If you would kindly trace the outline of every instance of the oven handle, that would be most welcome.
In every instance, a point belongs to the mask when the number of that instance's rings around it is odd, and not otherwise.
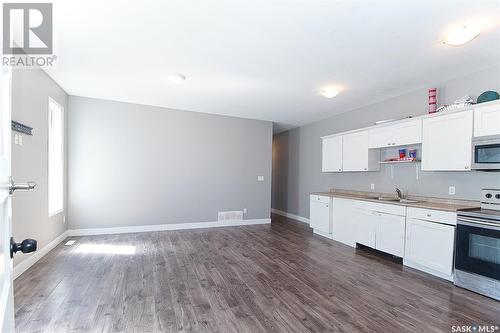
[[[484,220],[482,220],[471,218],[466,218],[462,216],[458,217],[458,224],[466,225],[474,227],[478,227],[482,226],[487,228],[490,229],[496,230],[500,230],[500,225],[497,223],[488,222]]]

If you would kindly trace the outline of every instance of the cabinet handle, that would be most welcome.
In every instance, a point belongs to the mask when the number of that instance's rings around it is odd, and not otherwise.
[[[431,214],[427,214],[427,217],[431,217]]]
[[[389,146],[392,144],[390,143],[386,144]]]
[[[364,168],[364,170],[367,170],[367,168]]]
[[[465,166],[465,169],[469,169],[469,166]]]
[[[338,171],[342,171],[342,169],[338,169]]]

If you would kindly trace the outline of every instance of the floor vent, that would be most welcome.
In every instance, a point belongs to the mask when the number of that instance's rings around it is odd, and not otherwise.
[[[218,212],[218,221],[235,220],[243,220],[243,211],[226,211],[222,212]]]

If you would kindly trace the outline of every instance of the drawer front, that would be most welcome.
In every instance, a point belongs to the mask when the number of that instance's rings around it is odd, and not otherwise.
[[[407,212],[407,218],[413,218],[423,220],[431,221],[441,223],[455,226],[456,224],[457,215],[456,212],[450,212],[430,209],[416,208],[412,207],[408,207]]]
[[[319,202],[327,204],[331,203],[330,202],[330,197],[328,196],[314,195],[310,195],[310,200],[315,202]]]
[[[389,214],[394,215],[405,216],[406,214],[406,206],[387,204],[379,203],[360,200],[356,202],[356,207],[360,209],[372,211]]]

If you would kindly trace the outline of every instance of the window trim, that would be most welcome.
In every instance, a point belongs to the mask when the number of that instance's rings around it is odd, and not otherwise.
[[[48,216],[49,218],[60,214],[64,212],[65,208],[65,144],[65,111],[64,107],[53,98],[48,95],[47,110],[47,124],[48,128],[47,137],[47,202]],[[61,109],[61,128],[62,134],[61,141],[62,173],[63,171],[62,180],[62,208],[55,211],[50,212],[50,205],[49,201],[50,193],[50,160],[49,156],[50,152],[50,127],[51,123],[50,112],[51,114],[50,107],[51,102],[57,106]]]

